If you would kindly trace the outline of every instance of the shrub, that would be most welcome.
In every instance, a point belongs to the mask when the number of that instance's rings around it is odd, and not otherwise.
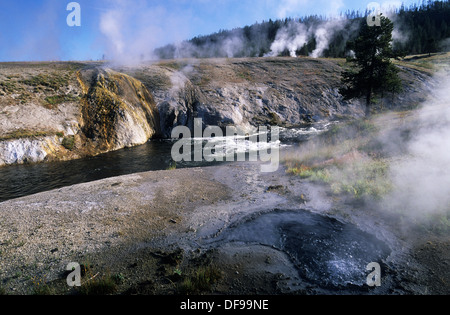
[[[63,147],[64,147],[68,150],[73,150],[73,149],[75,145],[75,138],[74,136],[70,136],[68,137],[64,137],[63,141],[62,142]]]
[[[76,96],[70,95],[52,95],[54,96],[49,96],[45,98],[46,103],[47,107],[51,109],[52,108],[55,106],[65,102],[73,102],[79,100],[80,98]]]
[[[14,131],[5,135],[1,135],[0,137],[0,141],[4,141],[18,139],[30,138],[43,137],[50,135],[50,133],[49,132],[41,131],[37,131],[22,129],[18,129]]]

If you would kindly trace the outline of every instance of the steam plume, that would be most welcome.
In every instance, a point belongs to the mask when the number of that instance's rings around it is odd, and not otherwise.
[[[440,86],[434,92],[418,112],[417,126],[412,131],[412,138],[407,147],[408,157],[391,166],[391,176],[394,186],[394,190],[383,206],[392,210],[402,210],[410,216],[416,218],[423,218],[431,215],[442,214],[450,210],[450,96],[448,92],[450,88],[450,73],[439,75]]]
[[[276,56],[283,52],[286,49],[288,49],[291,57],[296,57],[296,51],[300,49],[308,42],[309,32],[304,24],[295,21],[291,21],[286,27],[281,28],[278,32],[274,41],[271,46],[271,51],[267,56]]]
[[[316,42],[316,48],[309,55],[314,58],[322,57],[324,52],[329,46],[329,44],[335,34],[344,29],[344,28],[348,22],[345,19],[334,18],[329,20],[315,24],[308,28],[303,22],[293,20],[289,22],[287,26],[283,27],[279,30],[275,39],[271,46],[271,52],[266,55],[269,56],[277,56],[285,50],[287,49],[291,57],[297,57],[297,51],[301,49],[310,39],[314,38]]]
[[[135,1],[132,6],[126,0],[113,0],[109,8],[102,13],[100,17],[100,30],[103,36],[107,48],[106,55],[107,59],[113,60],[117,63],[126,64],[135,64],[147,59],[151,59],[155,58],[153,54],[154,49],[166,43],[167,40],[174,41],[179,41],[188,36],[188,20],[191,13],[185,12],[182,14],[175,9],[169,12],[167,9],[161,6],[153,6],[144,1]]]

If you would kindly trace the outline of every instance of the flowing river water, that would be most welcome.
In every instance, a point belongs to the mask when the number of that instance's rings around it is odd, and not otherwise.
[[[154,140],[140,146],[107,153],[92,157],[69,161],[42,163],[30,165],[13,165],[0,168],[0,202],[81,183],[89,182],[117,176],[149,171],[164,170],[174,166],[171,152],[174,142],[169,140]],[[329,124],[321,124],[313,127],[290,129],[281,129],[280,134],[281,145],[286,146],[305,141],[312,135],[317,134],[326,128]],[[228,162],[207,161],[203,159],[202,161],[182,162],[175,163],[177,168],[210,166]],[[237,143],[236,150],[244,150],[248,157],[249,152],[252,148],[249,141]]]

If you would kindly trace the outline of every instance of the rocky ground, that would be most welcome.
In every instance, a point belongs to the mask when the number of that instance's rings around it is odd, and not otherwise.
[[[308,183],[296,176],[286,174],[283,167],[276,173],[261,173],[257,163],[238,163],[224,166],[143,173],[88,183],[0,203],[0,279],[0,286],[4,294],[77,294],[84,291],[69,288],[66,283],[67,273],[65,269],[68,263],[75,262],[87,267],[83,280],[83,286],[108,279],[115,281],[113,290],[102,293],[125,294],[280,294],[449,294],[449,256],[450,242],[446,236],[414,229],[398,230],[398,220],[367,208],[346,203],[344,198],[329,195],[325,186]],[[351,223],[383,240],[392,250],[383,265],[383,284],[380,288],[358,287],[328,287],[315,284],[301,278],[292,261],[286,253],[276,248],[262,244],[247,244],[211,241],[251,215],[258,216],[276,209],[298,211],[307,210]],[[206,274],[208,279],[206,284],[200,281]]]

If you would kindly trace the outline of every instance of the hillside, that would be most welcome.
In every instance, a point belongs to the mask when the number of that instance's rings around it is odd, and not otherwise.
[[[33,162],[74,159],[142,144],[152,138],[169,138],[174,126],[182,125],[192,128],[194,117],[202,118],[205,125],[234,126],[245,128],[263,125],[296,126],[317,121],[339,120],[363,116],[364,109],[360,102],[345,102],[337,91],[340,86],[340,74],[345,64],[343,59],[286,58],[243,58],[233,59],[172,60],[133,67],[115,68],[106,63],[79,62],[35,63],[1,63],[0,85],[0,165],[17,164]],[[379,102],[380,106],[396,108],[411,108],[421,102],[429,87],[429,74],[417,65],[409,66],[407,61],[400,65],[404,88],[403,94],[389,95]]]
[[[166,45],[155,50],[155,54],[160,58],[168,59],[179,58],[255,57],[272,56],[306,56],[343,58],[347,56],[348,50],[347,43],[355,39],[361,26],[366,20],[366,12],[348,11],[335,18],[314,15],[297,18],[289,18],[265,21],[251,25],[230,30],[224,30],[208,35],[198,36],[180,43]],[[403,6],[382,13],[394,22],[393,44],[394,49],[404,51],[405,54],[422,54],[449,51],[450,28],[448,24],[450,17],[450,1],[424,1],[419,5],[415,4],[408,7]]]

